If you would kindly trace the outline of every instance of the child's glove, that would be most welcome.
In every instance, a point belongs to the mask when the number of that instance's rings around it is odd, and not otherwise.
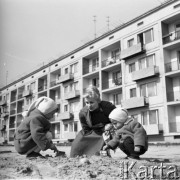
[[[140,152],[141,148],[141,146],[135,146],[134,151],[136,152]]]
[[[52,143],[50,146],[50,149],[54,151],[54,152],[58,152],[58,150],[56,146]]]

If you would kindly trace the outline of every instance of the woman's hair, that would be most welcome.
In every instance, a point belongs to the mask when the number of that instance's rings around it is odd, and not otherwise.
[[[84,97],[85,98],[92,98],[98,101],[99,103],[101,101],[100,96],[99,90],[98,90],[96,86],[91,86],[86,89],[86,93]]]

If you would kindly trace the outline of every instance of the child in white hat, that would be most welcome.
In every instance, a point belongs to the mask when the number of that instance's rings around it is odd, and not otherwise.
[[[29,107],[28,111],[21,113],[24,117],[24,119],[19,126],[15,134],[14,143],[16,151],[20,154],[26,154],[27,158],[34,157],[41,157],[43,156],[39,153],[41,150],[44,151],[48,149],[54,150],[58,155],[65,155],[65,153],[58,150],[52,141],[52,134],[50,131],[51,125],[50,120],[58,109],[57,104],[50,98],[44,96],[44,97],[39,98],[34,102]]]
[[[114,150],[115,149],[118,147],[126,154],[128,158],[137,159],[139,159],[139,156],[143,154],[147,151],[148,147],[147,135],[146,132],[141,124],[134,119],[129,117],[128,112],[126,109],[123,109],[119,107],[115,109],[109,114],[109,116],[110,120],[116,130],[115,137],[114,135],[113,139],[108,142],[107,145],[104,146],[103,150],[112,149]]]

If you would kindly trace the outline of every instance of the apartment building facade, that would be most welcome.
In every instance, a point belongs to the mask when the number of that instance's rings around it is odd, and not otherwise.
[[[29,105],[36,99],[42,96],[46,96],[55,100],[59,107],[59,111],[51,120],[53,136],[53,141],[61,142],[62,141],[73,140],[81,128],[78,115],[79,111],[84,105],[83,98],[86,88],[91,85],[98,87],[102,99],[109,101],[117,106],[121,106],[128,109],[130,115],[139,121],[145,128],[149,137],[149,141],[156,142],[180,142],[180,43],[180,0],[170,0],[159,6],[126,23],[88,43],[61,57],[8,85],[4,87],[0,90],[0,115],[1,138],[5,138],[8,142],[13,142],[14,133],[22,120],[22,112],[28,109]]]

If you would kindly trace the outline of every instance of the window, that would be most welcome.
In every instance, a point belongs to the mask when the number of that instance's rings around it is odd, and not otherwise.
[[[151,30],[147,30],[145,33],[144,31],[144,44],[147,44],[153,41],[153,29],[149,29]]]
[[[134,38],[131,39],[127,41],[127,46],[130,47],[134,45]]]
[[[150,29],[142,33],[138,34],[138,43],[147,44],[154,41],[153,29]]]
[[[151,83],[144,84],[140,86],[141,96],[150,97],[158,95],[157,94],[156,82],[149,82]]]
[[[98,70],[97,69],[99,66],[99,58],[98,57],[92,60],[92,71]]]
[[[74,122],[74,132],[77,132],[78,130],[78,122]]]
[[[67,112],[68,110],[68,105],[64,105],[64,112]]]
[[[65,68],[64,73],[67,74],[68,74],[68,68]]]
[[[71,123],[73,122],[69,123],[69,132],[73,132],[73,123]]]
[[[138,64],[139,62],[139,69],[142,69],[147,68],[155,64],[154,60],[155,62],[155,57],[154,59],[155,55],[153,54],[148,56],[147,56],[140,59],[139,58]]]
[[[135,71],[135,63],[131,63],[130,65],[129,63],[129,73],[131,73]]]
[[[122,83],[122,78],[121,71],[115,71],[117,72],[113,72],[113,81],[115,84],[116,85],[121,85]]]
[[[71,70],[71,73],[74,73],[78,72],[78,63],[76,63],[70,66]]]
[[[68,124],[64,124],[64,131],[68,131]]]
[[[145,111],[141,113],[142,125],[147,125],[158,124],[158,110],[147,110],[149,111]]]
[[[132,88],[131,90],[130,88],[130,98],[135,97],[136,97],[136,88]]]
[[[92,79],[92,85],[98,87],[99,87],[99,78],[96,78]]]
[[[121,104],[122,96],[122,94],[120,93],[116,93],[118,94],[114,94],[113,97],[113,103],[114,105],[118,105]]]
[[[175,38],[179,39],[180,37],[180,23],[178,24],[176,24],[176,35],[177,37]]]

